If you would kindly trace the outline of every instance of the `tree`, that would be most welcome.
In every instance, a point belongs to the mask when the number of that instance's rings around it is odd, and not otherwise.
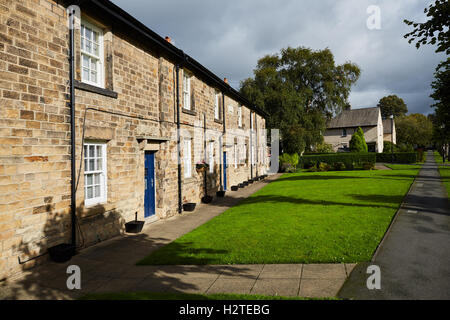
[[[433,130],[433,124],[429,118],[422,114],[415,113],[407,116],[401,117],[396,119],[396,126],[397,142],[399,145],[402,144],[410,145],[420,147],[425,147],[430,145],[432,140]]]
[[[395,95],[390,95],[380,99],[378,105],[376,105],[380,108],[382,117],[387,119],[390,115],[394,115],[396,117],[397,117],[405,115],[408,111],[407,107],[403,99],[402,99]]]
[[[352,152],[362,153],[363,152],[368,152],[368,147],[366,143],[364,133],[360,126],[358,128],[352,136],[352,137],[349,144],[350,150]]]
[[[414,29],[413,31],[404,35],[404,38],[409,38],[408,42],[411,43],[416,41],[416,47],[418,48],[422,45],[429,44],[433,45],[437,43],[437,47],[436,52],[444,52],[448,55],[450,52],[450,31],[449,27],[450,23],[450,3],[446,0],[437,0],[427,8],[423,9],[429,19],[423,23],[419,23],[411,21],[405,19],[404,22],[408,25],[413,25]]]
[[[432,83],[433,92],[430,96],[436,101],[431,107],[435,108],[435,113],[433,117],[434,130],[433,139],[439,146],[446,144],[450,141],[450,71],[450,57],[447,60],[439,65],[435,73],[435,79]]]
[[[349,62],[336,66],[333,55],[329,49],[315,51],[305,47],[293,48],[289,47],[284,49],[278,54],[268,55],[258,60],[254,73],[254,77],[244,80],[241,84],[240,92],[251,102],[261,107],[268,113],[267,128],[276,128],[280,129],[282,152],[295,153],[300,153],[323,141],[322,133],[325,129],[327,117],[331,117],[333,113],[349,107],[348,98],[351,86],[358,79],[360,71],[357,66]]]

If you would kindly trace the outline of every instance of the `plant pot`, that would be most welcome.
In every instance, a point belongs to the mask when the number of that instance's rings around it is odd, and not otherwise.
[[[184,203],[183,206],[183,211],[194,211],[196,204],[197,203]]]
[[[237,186],[231,186],[231,191],[237,191],[239,187]]]
[[[217,197],[224,197],[225,196],[225,192],[227,191],[217,191],[216,193]]]
[[[212,202],[213,198],[212,196],[205,196],[201,198],[202,203],[203,203],[207,204]]]
[[[244,186],[248,186],[249,182],[248,184],[248,181],[244,181],[243,184]]]
[[[141,232],[145,221],[139,221],[135,220],[133,221],[127,222],[125,225],[126,232],[129,233],[137,233]]]
[[[48,252],[50,257],[52,261],[56,262],[61,263],[65,262],[71,259],[71,258],[75,253],[76,249],[73,245],[65,243],[64,243],[48,248]]]
[[[238,185],[239,188],[243,188],[246,186],[242,183],[241,183],[239,184]]]
[[[247,182],[248,184],[252,184],[254,182],[253,179],[249,179]]]
[[[252,182],[256,182],[259,181],[259,177],[256,177],[252,179],[254,181]]]

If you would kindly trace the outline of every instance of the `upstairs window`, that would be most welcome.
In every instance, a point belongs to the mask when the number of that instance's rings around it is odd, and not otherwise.
[[[85,21],[82,21],[80,35],[81,33],[81,78],[82,82],[100,87],[104,87],[103,70],[104,61],[103,54],[103,33],[100,29]]]
[[[88,206],[106,202],[107,198],[107,190],[106,154],[106,143],[84,143],[84,173],[85,205]]]
[[[242,126],[242,106],[239,106],[238,109],[238,127],[241,128]]]
[[[187,110],[191,110],[191,79],[189,75],[185,72],[184,71],[183,80],[183,108]]]
[[[219,92],[216,91],[215,95],[214,104],[214,117],[216,120],[220,120],[220,96]]]

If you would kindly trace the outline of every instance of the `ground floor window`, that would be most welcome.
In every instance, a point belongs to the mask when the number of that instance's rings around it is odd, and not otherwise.
[[[191,139],[185,139],[184,142],[184,177],[187,178],[191,177],[192,175],[192,170],[191,149]]]
[[[107,177],[106,154],[106,143],[84,143],[84,178],[85,200],[85,205],[87,206],[107,202]]]
[[[209,145],[209,172],[212,173],[214,172],[214,142],[210,142]]]

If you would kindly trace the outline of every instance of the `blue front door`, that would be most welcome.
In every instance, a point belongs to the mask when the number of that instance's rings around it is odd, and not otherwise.
[[[225,191],[227,188],[227,176],[226,172],[227,170],[227,165],[226,152],[223,152],[223,187]]]
[[[145,210],[144,212],[144,216],[147,217],[151,216],[155,214],[155,182],[154,173],[155,165],[154,161],[155,157],[154,158],[155,153],[145,153],[145,193],[144,206]]]

